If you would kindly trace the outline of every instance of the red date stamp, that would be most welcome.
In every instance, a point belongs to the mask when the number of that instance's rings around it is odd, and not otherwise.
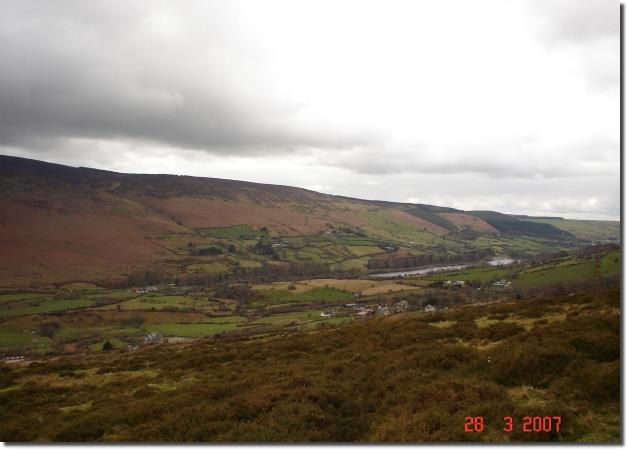
[[[517,429],[523,432],[530,433],[553,432],[560,432],[562,420],[561,416],[523,416],[520,421],[516,421],[512,416],[506,416],[502,418],[503,424],[503,431],[509,433]],[[485,421],[483,416],[465,416],[464,431],[470,433],[482,433],[485,429]]]

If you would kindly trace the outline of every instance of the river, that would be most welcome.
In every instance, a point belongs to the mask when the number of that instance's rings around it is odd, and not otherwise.
[[[403,271],[375,273],[369,275],[370,277],[383,278],[392,278],[400,276],[417,275],[423,275],[431,273],[449,271],[457,271],[472,267],[478,266],[478,264],[462,264],[460,265],[455,265],[439,266],[417,269]],[[512,264],[516,260],[509,258],[502,258],[488,261],[486,262],[491,266],[500,266]]]

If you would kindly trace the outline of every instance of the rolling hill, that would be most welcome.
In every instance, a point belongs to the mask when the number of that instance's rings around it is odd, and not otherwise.
[[[619,240],[619,222],[576,221],[508,215],[490,211],[465,211],[436,206],[364,200],[323,194],[299,188],[220,179],[183,176],[126,174],[88,168],[78,168],[9,156],[0,157],[0,286],[42,285],[74,281],[114,282],[134,271],[155,268],[177,273],[221,265],[227,273],[237,267],[277,264],[319,263],[340,270],[367,270],[372,259],[384,260],[384,267],[440,261],[468,260],[493,255],[520,255],[540,253],[581,245],[592,240]]]

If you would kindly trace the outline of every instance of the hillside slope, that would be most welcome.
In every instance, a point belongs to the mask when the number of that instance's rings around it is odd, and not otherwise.
[[[403,257],[419,257],[439,251],[441,260],[480,250],[510,248],[519,251],[539,251],[549,246],[538,239],[576,242],[576,238],[564,228],[491,212],[468,212],[435,206],[361,200],[323,194],[299,188],[220,179],[181,176],[125,174],[86,168],[77,168],[8,156],[0,156],[0,245],[4,251],[0,253],[0,285],[23,285],[84,280],[101,281],[121,279],[131,271],[149,267],[163,267],[173,261],[186,261],[195,255],[196,246],[215,245],[226,247],[226,240],[210,240],[202,230],[245,225],[253,231],[262,229],[268,239],[284,237],[338,235],[368,238],[359,251],[340,246],[330,247],[330,255],[340,255],[338,259],[313,256],[309,260],[341,268],[354,267],[364,270],[369,260],[369,252],[385,252],[377,245],[389,248],[407,247]],[[299,248],[292,253],[266,254],[267,259],[290,262],[308,261],[309,256]],[[229,262],[250,254],[255,242],[239,236],[238,251]],[[262,256],[256,257],[255,264],[266,264]],[[520,241],[521,236],[528,236],[538,241]]]
[[[102,352],[94,356],[62,357],[29,365],[13,364],[0,371],[0,440],[7,441],[237,442],[464,442],[473,441],[496,442],[550,441],[619,442],[621,434],[620,405],[619,290],[613,289],[567,295],[547,295],[526,300],[460,307],[429,314],[417,312],[357,321],[338,328],[255,339],[213,338],[184,347],[154,347],[131,352]],[[526,416],[560,417],[561,422],[545,432],[525,432],[522,426]],[[484,432],[464,432],[465,416],[484,417]],[[512,432],[505,432],[504,416],[511,416],[516,424]]]

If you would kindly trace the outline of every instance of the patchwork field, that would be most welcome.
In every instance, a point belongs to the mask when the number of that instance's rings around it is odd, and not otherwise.
[[[347,279],[325,278],[243,285],[239,288],[216,290],[209,287],[199,288],[160,285],[159,292],[135,293],[125,289],[108,289],[92,284],[75,283],[51,290],[0,291],[0,352],[6,354],[24,353],[29,354],[62,353],[86,351],[100,352],[107,340],[116,348],[124,349],[126,345],[137,345],[149,332],[158,332],[165,336],[198,338],[233,332],[253,334],[268,333],[268,327],[298,326],[302,331],[314,327],[339,325],[355,317],[355,311],[347,310],[343,305],[353,302],[376,310],[402,300],[410,301],[414,308],[427,303],[449,302],[453,299],[520,296],[527,290],[591,281],[596,286],[610,277],[617,277],[621,270],[620,251],[614,247],[597,253],[571,253],[536,265],[524,264],[505,267],[485,266],[394,280],[359,278]],[[446,285],[433,285],[446,280],[462,280],[472,283],[454,295]],[[327,242],[319,239],[312,248],[326,248]],[[491,284],[499,279],[513,284],[501,287]],[[322,317],[321,312],[332,310],[335,316]],[[346,238],[354,244],[362,240]]]

